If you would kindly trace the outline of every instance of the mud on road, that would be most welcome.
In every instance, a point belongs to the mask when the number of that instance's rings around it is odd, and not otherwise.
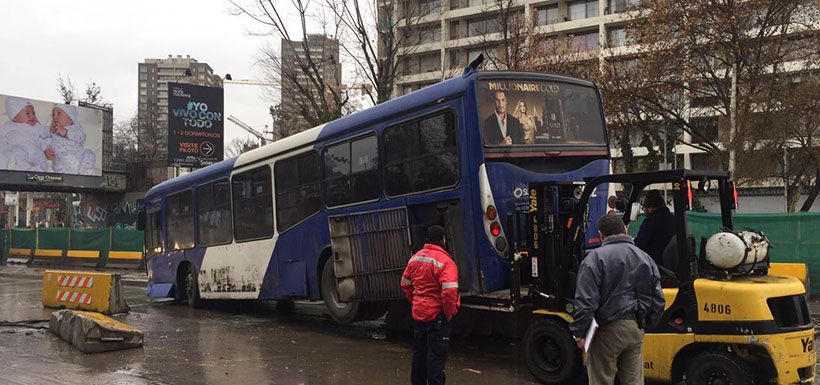
[[[204,309],[193,309],[168,303],[147,302],[144,288],[126,286],[126,294],[131,313],[113,317],[145,332],[145,347],[140,349],[88,355],[79,352],[47,331],[16,328],[0,327],[0,383],[7,384],[283,384],[341,385],[346,384],[409,384],[410,334],[388,336],[381,320],[345,326],[335,325],[324,313],[323,305],[318,303],[297,303],[292,312],[276,312],[274,304],[253,302],[217,304]],[[447,370],[448,384],[536,384],[525,366],[516,346],[509,339],[455,338]],[[40,301],[41,279],[3,276],[0,280],[0,320],[11,321],[48,318],[52,310],[43,308]]]

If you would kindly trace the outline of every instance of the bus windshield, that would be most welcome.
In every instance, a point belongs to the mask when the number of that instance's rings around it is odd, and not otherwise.
[[[600,104],[595,88],[567,83],[530,80],[492,80],[478,81],[477,92],[479,117],[484,145],[488,147],[513,146],[517,147],[565,145],[592,146],[602,146],[606,145]]]

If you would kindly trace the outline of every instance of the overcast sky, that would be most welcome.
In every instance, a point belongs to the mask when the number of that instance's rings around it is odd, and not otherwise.
[[[229,72],[234,79],[257,79],[260,73],[254,66],[254,57],[265,38],[248,36],[247,30],[259,31],[260,27],[247,17],[230,15],[228,0],[142,0],[134,1],[102,0],[66,1],[28,0],[24,1],[0,0],[0,48],[0,93],[50,101],[61,101],[57,89],[57,74],[70,77],[80,94],[92,80],[101,87],[103,98],[113,104],[115,122],[128,119],[137,112],[137,64],[145,58],[165,58],[169,55],[187,55],[209,64],[220,77]],[[266,109],[273,103],[264,98],[260,87],[228,84],[225,88],[225,115],[233,115],[260,130],[271,121]],[[225,120],[226,144],[232,137],[247,135],[232,123]]]

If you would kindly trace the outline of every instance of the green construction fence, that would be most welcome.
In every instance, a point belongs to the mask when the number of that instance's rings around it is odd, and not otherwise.
[[[772,262],[790,262],[807,263],[809,267],[811,296],[820,296],[820,235],[820,213],[809,212],[799,213],[760,213],[734,214],[734,228],[740,230],[748,228],[763,231],[772,244],[771,257]],[[703,237],[707,238],[721,229],[721,219],[719,213],[687,212],[689,231],[698,242]],[[628,227],[631,235],[636,236],[643,218],[642,216]]]
[[[77,229],[73,228],[41,228],[35,229],[13,228],[3,230],[0,239],[0,262],[4,263],[9,254],[9,248],[26,249],[86,250],[99,251],[102,258],[106,259],[109,251],[132,251],[143,252],[143,232],[132,228]]]

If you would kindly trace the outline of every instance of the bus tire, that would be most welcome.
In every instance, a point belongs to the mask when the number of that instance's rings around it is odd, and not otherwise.
[[[748,364],[735,354],[718,350],[704,352],[699,354],[688,363],[686,370],[686,384],[689,385],[713,383],[717,380],[722,381],[721,383],[739,385],[754,385],[754,375]]]
[[[584,376],[581,355],[568,328],[559,322],[548,318],[539,318],[532,320],[523,337],[523,352],[527,366],[532,374],[540,381],[547,384],[569,384],[581,381]]]
[[[182,281],[178,285],[181,289],[182,299],[192,308],[199,308],[202,306],[202,302],[199,291],[197,274],[192,263],[186,264],[187,269],[184,274]]]
[[[335,321],[340,324],[348,324],[359,320],[360,316],[359,312],[362,305],[360,302],[351,302],[343,303],[339,301],[338,291],[334,267],[332,259],[328,259],[325,263],[322,270],[322,279],[321,281],[323,298],[328,312]]]

